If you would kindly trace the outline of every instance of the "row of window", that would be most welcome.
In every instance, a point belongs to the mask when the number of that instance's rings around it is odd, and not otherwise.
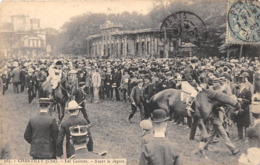
[[[117,54],[115,55],[119,54],[117,53],[123,54],[123,43],[118,44],[114,45],[115,44],[108,45],[104,45],[103,54],[106,56],[112,54]],[[135,53],[140,54],[138,53],[143,54],[147,54],[151,53],[150,47],[151,49],[150,43],[148,40],[145,46],[145,42],[137,43],[136,42],[135,49]],[[100,54],[101,46],[102,45],[96,45],[98,46],[94,46],[94,52],[92,53],[96,54],[94,53]],[[127,52],[131,51],[129,49],[128,42],[126,46],[126,50]],[[119,48],[119,52],[118,53],[118,48]]]
[[[42,47],[42,43],[41,40],[37,39],[29,39],[24,41],[24,46],[27,47]]]

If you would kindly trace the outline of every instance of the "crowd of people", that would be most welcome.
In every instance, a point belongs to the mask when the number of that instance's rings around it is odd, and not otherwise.
[[[232,118],[232,122],[236,123],[239,139],[246,139],[246,130],[252,123],[249,105],[253,102],[260,102],[260,64],[258,58],[243,58],[239,60],[214,57],[204,58],[199,59],[196,57],[175,58],[165,59],[80,59],[23,59],[18,61],[14,59],[7,59],[1,68],[1,84],[2,95],[8,88],[8,86],[12,81],[14,93],[24,92],[25,88],[28,93],[28,102],[31,103],[33,99],[37,97],[43,82],[55,80],[64,81],[76,77],[76,86],[83,91],[84,94],[90,98],[89,102],[98,103],[103,100],[110,100],[130,102],[132,111],[129,115],[129,122],[139,108],[141,121],[144,121],[146,104],[148,104],[151,97],[162,90],[171,88],[183,90],[190,94],[186,107],[188,111],[192,111],[192,104],[196,97],[195,93],[203,88],[215,90],[223,92],[231,96],[235,96],[240,103],[243,110],[234,114],[226,113],[226,118],[220,117],[220,124],[230,123],[226,121]],[[147,141],[151,139],[152,143],[148,143],[144,142],[140,164],[149,164],[149,160],[155,164],[163,162],[172,163],[172,161],[181,162],[181,156],[175,151],[171,151],[172,144],[168,141],[160,138],[165,138],[165,131],[167,126],[166,119],[167,117],[161,109],[153,111],[152,123],[141,123],[141,127],[149,127],[148,131],[152,129],[153,137],[149,137]],[[74,122],[62,121],[60,131],[57,130],[57,126],[52,120],[48,119],[48,124],[52,124],[54,143],[60,144],[55,154],[49,155],[52,158],[62,155],[62,146],[63,138],[66,134],[67,144],[67,157],[74,155],[75,151],[70,153],[70,127],[77,126],[81,127],[82,123],[73,116],[77,116],[80,105],[76,102],[70,102],[68,109],[71,113],[71,120]],[[26,129],[25,138],[31,144],[32,127],[33,123],[40,120],[37,118],[30,121]],[[78,134],[89,137],[88,150],[93,151],[93,143],[89,128],[87,128],[88,133],[77,132],[73,135],[81,137]],[[163,150],[167,150],[169,155],[174,160],[160,160],[160,154]],[[74,145],[87,142],[79,138],[71,138],[75,140]],[[183,123],[183,118],[177,117],[172,117],[176,122]],[[155,157],[147,160],[151,152],[155,152]],[[71,123],[75,122],[77,124],[67,125],[66,122]],[[42,158],[40,157],[31,155],[35,158]],[[47,103],[41,103],[44,107]],[[82,124],[88,126],[88,122]],[[226,129],[227,134],[229,129]],[[36,147],[35,151],[38,151]]]

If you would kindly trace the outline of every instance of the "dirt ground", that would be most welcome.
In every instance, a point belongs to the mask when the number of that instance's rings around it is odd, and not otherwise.
[[[113,159],[126,158],[127,160],[127,164],[131,165],[138,164],[141,151],[140,144],[141,134],[141,130],[139,126],[140,118],[140,114],[137,112],[132,120],[134,123],[129,123],[127,118],[131,110],[130,108],[130,104],[121,101],[104,101],[97,104],[88,103],[87,108],[92,126],[92,135],[94,139],[94,151],[100,152],[101,151],[106,151],[109,153],[104,157],[108,159],[115,158]],[[34,99],[32,103],[28,105],[27,92],[14,94],[12,90],[12,85],[1,99],[1,112],[0,116],[1,126],[1,142],[7,144],[10,149],[11,158],[15,159],[24,158],[30,159],[29,153],[30,145],[25,141],[23,136],[25,129],[30,117],[34,116],[40,111],[37,107],[37,99]],[[179,146],[178,149],[183,153],[185,160],[185,164],[230,164],[236,164],[240,154],[236,156],[232,156],[231,153],[225,145],[222,139],[214,145],[210,145],[209,149],[206,153],[210,160],[204,160],[201,155],[197,155],[195,154],[199,144],[199,136],[196,136],[196,140],[192,141],[188,140],[189,129],[185,126],[181,125],[179,126],[171,122],[168,122],[168,138]],[[236,132],[236,128],[235,126],[231,128],[231,141],[240,149],[242,153],[246,151],[247,143],[240,141],[233,141],[237,137]]]

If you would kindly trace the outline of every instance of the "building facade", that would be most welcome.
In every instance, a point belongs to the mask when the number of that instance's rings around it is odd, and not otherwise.
[[[87,38],[88,46],[88,56],[95,58],[121,58],[144,57],[152,57],[167,58],[176,55],[176,52],[180,50],[181,47],[179,47],[180,41],[179,39],[171,39],[171,41],[166,43],[161,39],[160,33],[160,29],[154,29],[152,28],[136,30],[122,30],[123,26],[122,24],[117,24],[107,21],[102,25],[100,25],[100,29],[101,33],[100,34],[92,35]]]
[[[13,55],[17,56],[26,55],[35,55],[40,53],[44,53],[46,50],[46,35],[45,31],[40,28],[40,20],[38,19],[31,19],[30,20],[28,16],[20,15],[16,15],[11,17],[11,23],[4,23],[0,29],[1,39],[1,45],[4,45],[1,49],[1,54],[4,54],[4,56]]]

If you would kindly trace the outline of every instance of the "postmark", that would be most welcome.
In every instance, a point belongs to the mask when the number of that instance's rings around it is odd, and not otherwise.
[[[204,46],[206,42],[207,38],[207,29],[205,24],[201,18],[199,16],[192,12],[188,11],[179,11],[177,12],[172,14],[166,17],[163,22],[160,29],[160,37],[163,42],[168,42],[173,40],[176,39],[182,44],[178,45],[181,47],[185,45],[188,45],[191,50],[192,48],[192,55],[196,55]]]
[[[229,0],[228,3],[227,27],[227,32],[226,43],[231,44],[260,44],[260,2],[255,0],[246,1],[238,0],[240,1],[235,1]]]

